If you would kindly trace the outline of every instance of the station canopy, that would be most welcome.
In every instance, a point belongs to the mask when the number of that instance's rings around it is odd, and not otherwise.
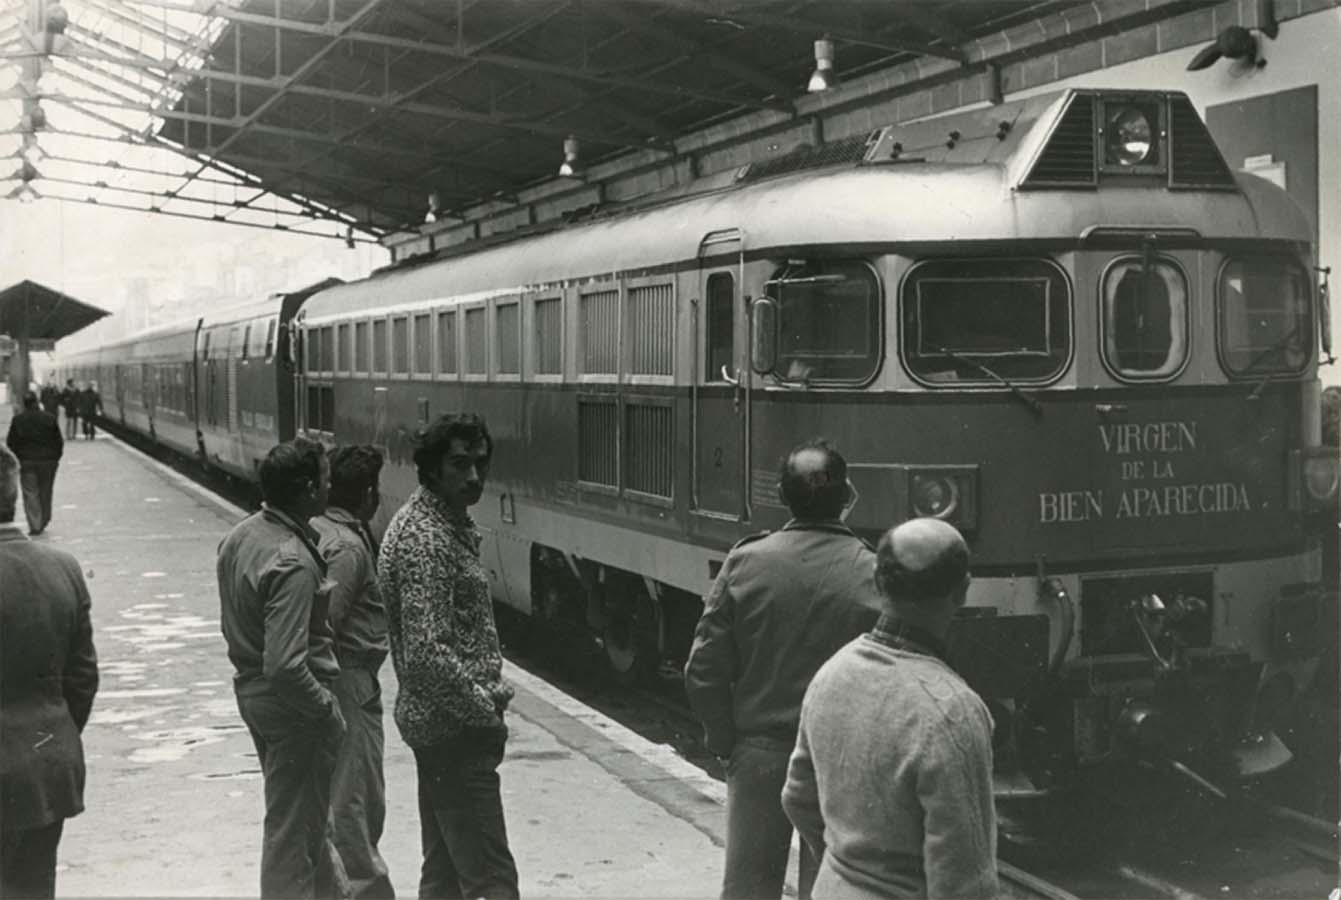
[[[108,311],[78,300],[63,293],[31,280],[25,280],[0,290],[0,333],[17,339],[26,334],[28,339],[45,344],[61,339],[108,315]]]
[[[0,135],[0,153],[14,159],[11,196],[48,195],[297,231],[376,238],[418,227],[431,207],[445,216],[555,177],[569,140],[587,165],[632,152],[676,152],[676,140],[707,126],[762,109],[794,114],[816,65],[816,39],[827,38],[839,49],[837,67],[845,80],[925,57],[984,68],[963,50],[972,41],[1088,3],[1018,0],[843,0],[252,0],[61,0],[70,24],[55,37],[41,25],[55,0],[8,0],[9,27],[0,19],[0,63],[20,70],[18,84],[0,83],[0,123],[6,98],[19,125]],[[1144,16],[1164,16],[1208,5],[1204,0],[1155,0],[1136,5]],[[45,130],[33,127],[32,109],[45,103]]]

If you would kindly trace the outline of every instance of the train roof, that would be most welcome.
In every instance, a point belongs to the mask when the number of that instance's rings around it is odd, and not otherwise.
[[[754,180],[746,169],[731,187],[722,187],[435,261],[382,271],[369,278],[316,293],[303,307],[308,320],[352,314],[367,308],[531,290],[623,272],[636,272],[696,260],[705,234],[740,229],[744,252],[823,246],[1083,238],[1095,224],[1124,229],[1194,229],[1207,238],[1241,239],[1271,236],[1308,244],[1313,233],[1301,211],[1281,190],[1254,176],[1235,176],[1224,167],[1226,183],[1213,190],[1160,190],[1158,203],[1151,203],[1151,190],[1028,190],[1027,181],[1076,106],[1075,97],[1113,93],[1072,90],[872,133],[863,151],[869,156],[873,145],[898,146],[898,159],[791,171]],[[1184,95],[1170,91],[1162,96],[1192,108]],[[1209,151],[1225,167],[1212,142]],[[1194,124],[1210,142],[1198,117]]]

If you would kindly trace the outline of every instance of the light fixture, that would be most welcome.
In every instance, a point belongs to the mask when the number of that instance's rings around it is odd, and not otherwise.
[[[431,191],[428,196],[428,210],[425,219],[426,224],[436,222],[440,214],[441,208],[441,197],[438,191]]]
[[[560,177],[580,178],[583,174],[583,168],[579,158],[579,151],[580,147],[577,137],[570,135],[563,140],[564,158],[558,172]]]
[[[1234,61],[1238,67],[1244,70],[1265,67],[1266,61],[1259,58],[1259,46],[1257,38],[1247,28],[1237,25],[1231,25],[1220,32],[1215,41],[1198,52],[1185,68],[1189,71],[1196,71],[1208,68],[1222,58]]]
[[[58,0],[48,6],[45,24],[45,30],[52,35],[59,35],[64,33],[69,22],[69,15],[67,11]]]
[[[822,38],[815,41],[814,46],[814,52],[816,63],[816,68],[810,78],[807,89],[811,93],[823,92],[837,86],[838,78],[834,69],[834,44],[829,38]]]

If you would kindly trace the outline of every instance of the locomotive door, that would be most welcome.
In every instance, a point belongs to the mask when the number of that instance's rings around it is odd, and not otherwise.
[[[743,233],[735,229],[707,234],[700,245],[699,289],[695,320],[696,365],[692,383],[692,423],[694,451],[693,510],[699,514],[738,521],[749,519],[747,473],[746,469],[750,402],[745,354],[747,344],[745,307],[741,294],[741,276],[743,268]]]

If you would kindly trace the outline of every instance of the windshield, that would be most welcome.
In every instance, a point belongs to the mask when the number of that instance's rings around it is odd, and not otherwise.
[[[901,294],[903,356],[912,375],[933,383],[968,383],[998,380],[1043,381],[1060,373],[1070,355],[1070,295],[1066,280],[1057,266],[1043,260],[927,260],[915,266],[906,277]],[[997,378],[987,375],[985,365]]]
[[[1104,358],[1109,367],[1124,380],[1165,379],[1176,375],[1186,361],[1188,351],[1187,328],[1188,314],[1186,281],[1180,269],[1168,260],[1131,257],[1117,261],[1109,268],[1104,279],[1103,298]]]
[[[785,381],[863,383],[878,371],[881,355],[880,285],[870,266],[858,261],[788,261],[765,286],[768,294],[778,300],[778,355],[777,376]]]
[[[1219,286],[1221,355],[1224,364],[1229,373],[1241,375],[1300,372],[1308,361],[1312,339],[1308,278],[1303,269],[1291,259],[1279,257],[1256,257],[1229,260],[1222,269]]]

